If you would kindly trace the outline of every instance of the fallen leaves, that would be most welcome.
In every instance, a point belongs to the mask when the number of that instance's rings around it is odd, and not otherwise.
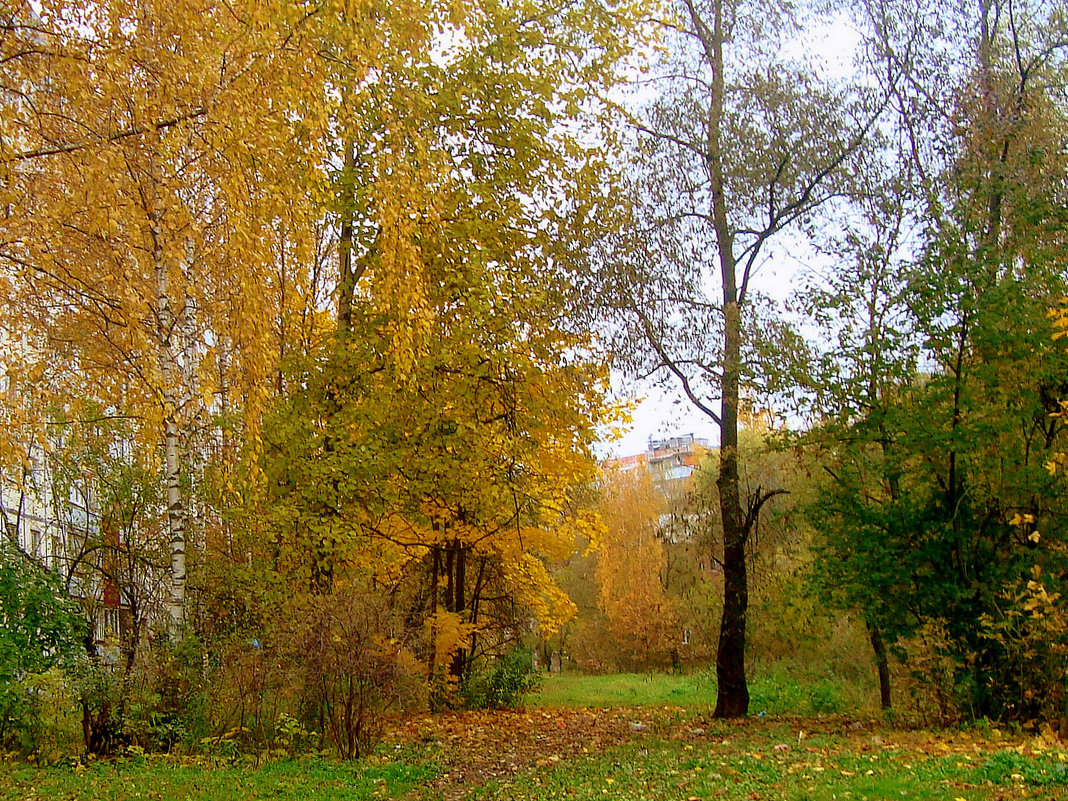
[[[426,715],[410,719],[392,735],[394,742],[401,745],[422,743],[436,746],[434,757],[443,771],[434,786],[446,800],[463,798],[469,788],[487,781],[506,779],[524,771],[554,766],[563,760],[601,751],[649,734],[653,727],[643,722],[639,728],[633,725],[633,712],[629,710],[583,709],[560,709],[525,712],[503,711],[458,712],[439,715]]]
[[[1050,772],[1068,759],[1048,735],[1007,741],[1002,733],[907,731],[884,728],[879,723],[837,719],[710,721],[694,710],[644,707],[637,709],[565,709],[518,712],[471,712],[416,718],[394,733],[400,747],[427,748],[425,758],[440,768],[439,777],[418,796],[458,801],[482,786],[498,787],[488,798],[535,798],[570,797],[574,782],[587,781],[594,796],[607,798],[748,799],[755,793],[762,799],[793,798],[796,788],[828,787],[840,797],[876,798],[883,782],[900,782],[904,787],[940,789],[932,798],[972,801],[993,797],[994,788],[1008,801],[1036,796],[1036,759]],[[1000,758],[1003,767],[989,768]]]

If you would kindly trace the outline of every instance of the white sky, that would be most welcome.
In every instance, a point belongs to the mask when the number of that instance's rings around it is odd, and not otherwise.
[[[634,384],[626,387],[621,383],[616,388],[618,396],[642,399],[632,414],[632,421],[621,438],[601,441],[598,451],[606,455],[623,456],[645,452],[650,436],[656,439],[692,433],[716,443],[719,438],[718,430],[711,420],[692,405],[678,389],[666,390]],[[852,59],[861,40],[860,34],[844,15],[840,22],[808,30],[795,41],[797,50],[808,54],[831,75],[842,75],[852,70]],[[772,255],[753,276],[753,288],[778,300],[784,300],[794,288],[795,276],[806,267],[814,267],[816,263],[808,264],[797,257],[808,248],[789,248],[792,257],[779,250],[782,256]]]

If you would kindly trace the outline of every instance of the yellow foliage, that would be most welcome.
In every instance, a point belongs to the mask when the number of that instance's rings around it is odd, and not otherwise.
[[[597,477],[589,447],[603,421],[608,369],[588,358],[589,337],[561,330],[568,271],[576,269],[575,220],[598,201],[603,155],[584,145],[580,106],[591,83],[608,77],[613,38],[592,23],[596,3],[530,26],[526,9],[459,2],[331,0],[314,8],[287,0],[101,0],[7,4],[15,22],[3,39],[1,93],[10,99],[0,117],[0,202],[7,209],[0,302],[6,302],[3,325],[26,336],[33,347],[20,367],[47,366],[41,394],[65,403],[82,396],[137,422],[132,435],[138,456],[154,467],[165,440],[170,464],[217,460],[219,502],[246,504],[255,552],[298,586],[324,591],[361,574],[392,585],[449,541],[494,564],[547,631],[573,614],[573,606],[550,582],[544,562],[600,535],[598,518],[577,508],[574,495]],[[350,353],[322,368],[345,344],[330,311],[339,272],[335,229],[348,223],[355,280]],[[27,407],[0,406],[0,459],[8,463],[37,438]],[[596,64],[580,64],[555,43],[552,20],[573,20],[604,49]],[[262,431],[262,416],[288,393],[295,398],[290,419]],[[444,67],[440,39],[452,26],[462,43]]]
[[[1065,298],[1053,309],[1049,313],[1054,331],[1053,338],[1058,339],[1068,335],[1068,298]]]
[[[468,646],[472,635],[477,627],[465,622],[460,614],[446,611],[443,607],[438,606],[436,612],[425,621],[424,625],[429,635],[433,637],[434,659],[434,665],[442,665],[458,651]]]
[[[664,547],[658,536],[659,518],[665,503],[648,473],[644,471],[607,471],[599,509],[604,522],[604,536],[597,551],[596,578],[599,591],[599,605],[606,616],[610,632],[616,641],[630,645],[635,663],[644,664],[663,657],[675,643],[678,635],[677,615],[672,599],[664,592],[661,576],[666,564]]]

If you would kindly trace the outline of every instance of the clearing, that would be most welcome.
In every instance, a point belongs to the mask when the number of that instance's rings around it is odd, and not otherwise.
[[[878,721],[840,716],[788,717],[770,714],[740,722],[712,721],[705,703],[686,707],[657,701],[662,686],[643,696],[641,679],[603,680],[604,692],[624,692],[634,696],[628,706],[559,706],[514,712],[488,711],[419,716],[394,728],[374,757],[351,765],[326,759],[292,759],[258,764],[254,757],[221,760],[216,757],[141,757],[39,769],[19,763],[0,763],[0,798],[31,801],[59,799],[133,801],[278,799],[348,801],[383,799],[401,801],[520,801],[527,799],[620,799],[638,801],[773,801],[918,799],[922,801],[1015,801],[1019,799],[1068,799],[1068,752],[1051,732],[1007,734],[993,727],[938,731],[898,729]],[[573,691],[564,683],[547,687],[542,699]]]

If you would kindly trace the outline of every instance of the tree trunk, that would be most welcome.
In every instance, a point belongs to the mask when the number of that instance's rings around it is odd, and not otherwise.
[[[186,581],[185,534],[185,519],[181,489],[180,438],[179,416],[181,401],[177,383],[179,375],[179,354],[176,341],[178,326],[172,306],[167,265],[162,241],[163,229],[158,210],[150,209],[150,215],[159,322],[159,366],[163,387],[164,466],[165,475],[167,520],[171,556],[170,578],[166,608],[176,632],[184,622]]]
[[[181,470],[179,457],[180,441],[177,413],[173,406],[172,393],[169,388],[164,398],[168,411],[164,422],[165,434],[165,471],[167,516],[170,539],[171,563],[168,608],[168,612],[177,630],[182,625],[184,618],[186,575],[185,538],[185,523],[181,493]]]
[[[355,200],[355,145],[352,139],[346,141],[343,184],[343,200],[342,207],[339,211],[341,218],[339,237],[338,333],[343,337],[351,333],[351,313],[357,279],[353,265],[353,223]]]
[[[688,5],[695,27],[703,32],[702,41],[713,73],[707,131],[706,167],[712,191],[711,209],[719,261],[724,319],[720,431],[720,473],[717,481],[724,543],[724,602],[717,656],[717,701],[713,717],[722,718],[744,717],[748,712],[749,696],[745,671],[746,624],[748,601],[746,550],[748,530],[740,499],[738,457],[738,412],[741,372],[741,322],[733,232],[730,224],[722,144],[725,87],[723,46],[725,39],[722,1],[713,3],[712,29],[707,28],[692,5]]]
[[[745,655],[748,596],[746,554],[748,531],[741,505],[739,483],[737,413],[739,385],[738,367],[740,329],[737,303],[730,303],[726,305],[724,379],[721,418],[720,472],[717,481],[723,530],[724,603],[717,656],[717,702],[713,715],[717,718],[743,717],[748,713],[749,697],[745,669]]]
[[[478,622],[479,614],[479,605],[483,583],[486,564],[486,559],[484,556],[479,558],[479,566],[472,594],[470,609],[470,622],[473,627],[468,650],[468,662],[469,664],[474,660],[477,648],[478,634],[476,626]]]
[[[454,584],[454,593],[451,611],[463,618],[466,608],[465,568],[466,552],[461,542],[457,538],[450,547],[455,551],[454,570],[455,575]],[[450,667],[450,674],[459,681],[463,679],[467,667],[466,650],[466,644],[462,644],[453,655]]]
[[[867,626],[870,640],[873,650],[878,675],[880,694],[881,708],[886,711],[892,707],[888,658],[886,648],[879,629],[873,624],[868,621]]]
[[[430,607],[431,623],[429,656],[427,670],[427,678],[429,684],[433,682],[436,666],[436,660],[438,620],[439,580],[440,568],[440,548],[435,545],[431,550],[432,557]],[[438,526],[436,522],[432,524],[434,530],[437,531]]]

